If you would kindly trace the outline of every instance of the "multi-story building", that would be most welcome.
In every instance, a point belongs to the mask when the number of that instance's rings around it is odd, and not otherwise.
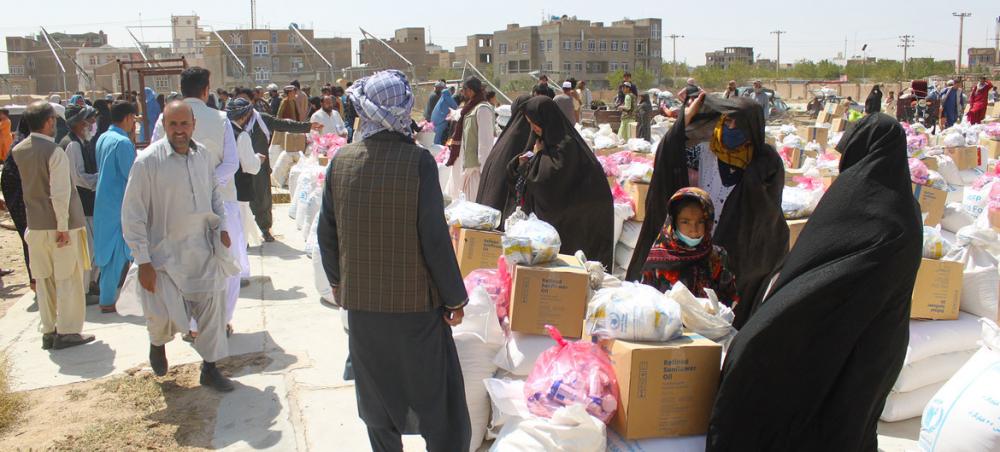
[[[465,46],[459,46],[455,48],[454,61],[464,65],[464,61],[468,61],[481,70],[487,67],[492,67],[493,63],[493,34],[475,34],[467,37],[467,42]]]
[[[70,92],[78,90],[78,81],[77,72],[71,60],[80,48],[91,47],[98,47],[108,44],[107,36],[102,30],[96,33],[70,34],[52,32],[49,36],[54,43],[62,47],[58,61],[47,44],[45,37],[41,35],[23,37],[13,36],[6,37],[6,44],[8,52],[8,63],[12,88],[16,85],[19,89],[32,88],[32,92],[18,94],[62,92]],[[65,71],[60,69],[60,61]]]
[[[372,39],[364,39],[360,41],[358,50],[359,64],[372,70],[395,69],[402,71],[418,79],[426,79],[432,68],[439,67],[441,60],[440,52],[430,52],[427,47],[425,28],[411,27],[396,30],[393,38],[379,41]],[[411,67],[399,55],[409,61],[412,65],[412,74]],[[386,45],[393,49],[388,49]]]
[[[1000,61],[997,60],[998,56],[996,50],[993,48],[968,48],[968,64],[970,68],[980,67],[984,66],[989,67],[1000,65]]]
[[[528,74],[535,71],[548,74],[553,81],[568,78],[587,81],[592,87],[608,87],[608,74],[621,70],[631,71],[641,68],[649,71],[656,77],[660,75],[662,43],[662,19],[618,20],[607,26],[603,23],[562,16],[545,22],[537,26],[522,27],[517,24],[509,24],[506,29],[495,32],[493,38],[494,75],[503,84],[519,79],[531,78]]]
[[[706,53],[706,65],[712,67],[719,67],[727,70],[733,63],[742,63],[748,66],[754,65],[754,55],[752,47],[725,47],[725,49]]]
[[[349,67],[351,62],[351,38],[314,38],[314,30],[298,29],[307,42],[291,29],[278,30],[266,29],[238,30],[220,30],[209,36],[209,45],[204,47],[203,54],[206,68],[213,72],[213,87],[224,87],[265,85],[272,82],[283,86],[293,80],[298,80],[303,85],[320,85],[327,82],[332,83],[340,76],[340,70]],[[328,66],[313,50],[313,46],[333,67]],[[218,42],[218,37],[222,38],[226,45]],[[234,60],[233,53],[243,66]]]
[[[211,33],[203,29],[199,24],[200,17],[196,15],[183,15],[181,16],[171,16],[171,49],[174,55],[179,56],[183,56],[193,65],[202,64],[203,51],[210,40]]]
[[[76,68],[79,84],[78,89],[82,91],[101,90],[109,92],[117,92],[119,88],[119,78],[117,61],[138,61],[142,59],[139,49],[134,47],[122,48],[108,45],[97,47],[79,49],[76,54],[76,60],[80,67]]]

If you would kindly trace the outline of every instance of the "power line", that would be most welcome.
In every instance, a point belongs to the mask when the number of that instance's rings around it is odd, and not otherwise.
[[[901,43],[897,46],[903,48],[904,52],[904,56],[902,64],[903,75],[905,79],[907,75],[907,70],[906,72],[908,56],[908,49],[914,46],[914,37],[911,35],[903,35],[899,37]]]

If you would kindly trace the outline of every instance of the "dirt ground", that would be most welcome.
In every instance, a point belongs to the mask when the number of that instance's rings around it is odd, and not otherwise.
[[[13,274],[0,278],[0,317],[4,316],[9,308],[26,293],[30,291],[29,280],[24,261],[20,238],[15,229],[9,215],[6,211],[1,211],[0,216],[0,269],[15,269]]]
[[[36,450],[81,451],[105,450],[126,451],[150,450],[193,451],[210,450],[217,411],[221,398],[218,392],[199,386],[200,363],[172,367],[165,377],[157,377],[148,370],[133,369],[120,376],[99,379],[75,384],[25,392],[28,407],[14,426],[0,435],[0,450]],[[232,376],[261,372],[271,360],[262,353],[231,357],[218,363],[222,370]]]

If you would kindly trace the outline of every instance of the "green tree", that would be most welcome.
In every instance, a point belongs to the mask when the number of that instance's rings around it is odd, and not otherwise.
[[[654,74],[646,69],[641,67],[630,71],[632,78],[632,82],[641,90],[651,88],[656,81]],[[617,87],[622,83],[624,76],[624,70],[619,69],[619,70],[608,74],[607,79],[610,87]]]
[[[530,78],[521,78],[512,80],[505,84],[502,88],[506,93],[509,96],[513,98],[519,95],[530,93],[533,89],[537,82]]]
[[[436,67],[431,70],[428,77],[429,80],[456,80],[461,76],[461,72],[459,70],[448,68]]]

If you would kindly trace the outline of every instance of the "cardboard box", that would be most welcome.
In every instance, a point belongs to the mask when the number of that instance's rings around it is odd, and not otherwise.
[[[611,359],[615,369],[620,391],[620,396],[617,412],[611,423],[611,427],[627,440],[701,435],[706,433],[711,412],[720,379],[721,346],[699,335],[690,333],[668,343],[641,343],[616,340],[611,347]]]
[[[842,118],[837,118],[832,121],[830,131],[831,133],[840,132],[845,132],[848,121]]]
[[[479,269],[496,269],[498,259],[503,253],[501,241],[503,234],[497,231],[486,231],[454,227],[451,231],[454,248],[463,279],[473,271]]]
[[[789,251],[793,248],[806,223],[807,223],[808,219],[789,220],[786,219],[789,230]]]
[[[920,160],[926,165],[929,170],[938,171],[939,167],[938,160],[933,157],[926,157]]]
[[[819,112],[816,122],[816,126],[820,126],[832,123],[835,118],[834,117],[833,113],[829,111],[824,110]]]
[[[635,202],[636,211],[632,221],[643,221],[645,218],[646,199],[649,188],[649,183],[644,183],[628,181],[625,184],[624,188],[629,195]]]
[[[807,126],[800,130],[802,138],[807,143],[811,141],[815,141],[824,147],[829,140],[830,128],[813,126]]]
[[[945,153],[952,158],[959,170],[965,170],[979,167],[981,163],[978,146],[963,146],[959,147],[948,147],[944,148]]]
[[[980,141],[982,155],[984,159],[988,159],[995,160],[1000,159],[1000,140],[995,140],[984,138],[983,137]]]
[[[510,312],[511,330],[523,333],[542,335],[547,334],[544,326],[548,324],[557,327],[564,337],[582,337],[583,327],[588,299],[589,283],[589,274],[574,256],[560,255],[557,261],[545,266],[516,266],[513,277]]]
[[[277,131],[273,131],[271,138],[271,145],[279,145],[283,147],[285,139],[286,132]]]
[[[942,261],[922,258],[912,295],[911,313],[910,317],[915,319],[954,320],[958,319],[960,305],[964,266],[961,262]]]
[[[284,147],[287,152],[305,151],[306,147],[306,134],[287,133],[285,136]]]
[[[943,217],[947,196],[947,192],[927,186],[913,184],[913,193],[920,206],[921,212],[924,216],[924,225],[931,226],[939,225]]]
[[[599,149],[595,151],[595,154],[599,156],[609,156],[626,150],[620,147],[613,147],[609,148]]]

